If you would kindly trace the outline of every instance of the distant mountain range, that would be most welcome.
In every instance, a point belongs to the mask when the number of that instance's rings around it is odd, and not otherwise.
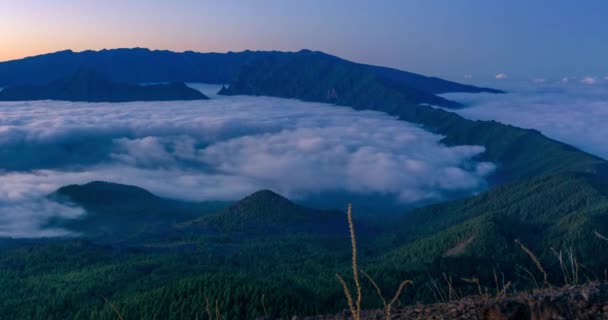
[[[81,68],[67,78],[54,81],[41,85],[20,85],[10,86],[0,91],[0,101],[48,100],[80,101],[87,102],[115,102],[148,101],[193,100],[204,100],[209,98],[198,91],[187,86],[183,83],[151,84],[146,85],[123,83],[108,80],[100,73],[93,69]]]
[[[256,65],[263,59],[281,59],[313,52],[308,50],[303,50],[297,53],[272,51],[246,51],[235,53],[212,53],[153,51],[146,49],[136,48],[78,52],[64,51],[0,63],[0,86],[29,85],[46,85],[56,80],[69,78],[81,68],[95,69],[111,81],[131,83],[188,82],[200,82],[225,84],[233,82],[244,66]],[[401,88],[410,95],[410,101],[439,105],[446,107],[461,107],[460,104],[436,96],[436,94],[451,92],[486,92],[499,93],[503,91],[467,85],[389,68],[360,64],[356,64],[361,68]],[[321,52],[315,52],[317,57],[322,57],[335,63],[347,63],[347,61]]]

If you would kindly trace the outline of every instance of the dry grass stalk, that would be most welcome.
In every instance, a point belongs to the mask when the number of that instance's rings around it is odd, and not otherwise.
[[[511,282],[510,281],[505,284],[503,284],[503,286],[502,290],[498,292],[496,298],[497,300],[501,300],[502,298],[506,298],[507,294],[507,291],[510,286],[511,286]]]
[[[564,261],[562,250],[558,251],[553,248],[551,249],[559,263],[563,274],[564,281],[564,285],[575,285],[579,283],[579,274],[580,266],[578,261],[575,256],[572,248],[570,248],[566,251],[567,255],[568,262]]]
[[[458,294],[454,288],[452,282],[453,284],[452,277],[450,276],[448,277],[446,273],[443,273],[443,277],[446,282],[448,286],[448,301],[451,301],[459,299],[459,295]]]
[[[351,244],[352,252],[352,265],[353,275],[356,291],[356,303],[354,303],[353,298],[348,289],[348,287],[342,277],[338,273],[336,275],[341,284],[343,288],[348,301],[350,310],[355,320],[360,320],[361,304],[362,297],[361,288],[359,277],[357,258],[357,249],[355,232],[352,214],[352,206],[350,203],[348,206],[347,215],[349,227]]]
[[[361,303],[362,296],[361,291],[361,287],[359,278],[357,252],[357,247],[356,238],[353,220],[352,211],[352,204],[348,205],[347,215],[350,233],[352,252],[352,262],[353,274],[355,285],[357,292],[357,300],[356,304],[357,312],[357,319],[361,318],[360,317]]]
[[[265,314],[265,315],[267,318],[269,314],[268,313],[265,303],[265,294],[262,294],[261,302],[262,304],[263,310]]]
[[[123,316],[121,314],[118,310],[116,306],[107,299],[107,297],[103,296],[101,296],[104,301],[110,306],[113,311],[117,316],[120,320],[124,320]]]
[[[397,302],[403,291],[406,285],[411,284],[413,284],[413,281],[409,280],[404,280],[400,285],[392,300],[391,301],[388,306],[388,313],[387,320],[391,319],[390,318],[390,311],[395,302]]]
[[[608,238],[599,233],[600,232],[594,231],[595,236],[600,239],[607,241],[608,241]]]
[[[345,280],[336,272],[336,276],[342,287],[351,313],[354,320],[360,320],[361,313],[362,290],[359,275],[359,271],[367,277],[376,290],[378,295],[383,303],[385,314],[387,320],[391,318],[391,312],[393,305],[397,302],[405,287],[409,284],[414,283],[410,280],[404,280],[399,286],[397,291],[393,297],[388,303],[382,294],[380,288],[374,280],[366,273],[362,270],[358,270],[357,244],[352,212],[352,205],[348,204],[347,214],[350,236],[352,252],[352,267],[353,275],[356,291],[356,301],[355,301]]]
[[[213,319],[212,312],[211,314],[211,309],[209,301],[207,295],[205,295],[206,308],[206,312],[209,320]]]
[[[351,313],[355,319],[355,320],[359,320],[359,318],[357,318],[357,311],[355,308],[351,293],[350,292],[346,283],[342,277],[338,274],[336,274],[336,276],[342,287]]]
[[[215,306],[215,312],[216,318],[214,319],[218,320],[222,320],[222,319],[219,308],[218,302],[216,299]]]
[[[206,313],[209,320],[222,320],[222,317],[220,312],[219,305],[217,300],[215,300],[215,307],[214,311],[212,311],[210,302],[206,294],[204,296],[206,305],[205,308]]]
[[[511,282],[510,281],[506,283],[505,282],[505,277],[504,272],[501,272],[502,288],[497,294],[497,299],[499,300],[503,298],[506,298],[508,292],[509,286],[510,288]]]
[[[370,275],[365,272],[362,269],[361,272],[371,283],[374,287],[383,304],[385,316],[387,320],[391,320],[391,315],[392,307],[398,300],[404,289],[406,285],[414,283],[410,280],[406,280],[402,282],[399,286],[397,291],[390,302],[387,304],[386,300],[383,295],[380,288]]]
[[[575,285],[579,283],[579,265],[577,260],[574,254],[572,249],[571,246],[568,250],[568,257],[570,261],[572,284]]]
[[[526,268],[520,265],[516,265],[516,268],[518,268],[524,272],[526,273],[526,274],[533,283],[536,289],[540,289],[540,287],[533,274]],[[525,279],[525,278],[516,271],[516,275],[523,279]]]
[[[465,282],[475,284],[477,288],[479,294],[483,299],[486,304],[490,301],[491,295],[487,287],[482,287],[478,278],[472,277],[474,278],[460,278]],[[496,287],[496,294],[495,299],[500,300],[506,297],[508,290],[511,285],[510,281],[505,284],[504,281],[504,273],[502,279],[502,289],[498,279],[497,272],[494,272],[494,276]]]
[[[493,270],[494,282],[495,280],[496,295],[500,291],[499,288],[498,276],[497,275],[495,267]]]
[[[563,256],[561,250],[559,252],[557,251],[553,248],[551,248],[551,250],[554,254],[560,265],[560,268],[562,271],[563,276],[564,280],[564,284],[567,285],[569,284],[570,277],[567,269],[565,266],[563,259]]]
[[[442,273],[442,277],[447,285],[447,290],[440,288],[437,281],[434,278],[430,277],[431,286],[429,286],[436,300],[441,303],[446,303],[452,301],[457,300],[461,298],[463,294],[460,291],[460,294],[454,289],[453,284],[452,277],[447,275],[446,273]]]
[[[370,275],[365,272],[366,271],[361,270],[361,273],[369,280],[376,290],[377,293],[383,304],[385,310],[386,310],[388,306],[384,297],[382,293],[380,288]]]
[[[547,273],[540,262],[540,261],[533,252],[517,239],[516,238],[515,242],[520,245],[521,249],[530,257],[536,266],[539,271],[543,274],[544,280],[543,286],[551,286],[548,280],[548,275]]]
[[[441,303],[446,303],[448,302],[448,298],[444,291],[445,290],[440,289],[438,285],[436,280],[431,277],[430,280],[432,286],[429,286],[431,290],[436,301],[440,302]]]
[[[461,280],[468,283],[475,284],[477,288],[478,292],[479,295],[483,298],[485,303],[487,303],[489,299],[489,296],[487,288],[485,290],[485,294],[483,291],[478,278],[472,277],[474,278],[461,278]]]

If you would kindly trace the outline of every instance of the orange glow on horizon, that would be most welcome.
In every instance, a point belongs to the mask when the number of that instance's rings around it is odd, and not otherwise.
[[[235,50],[226,50],[222,48],[212,49],[214,48],[202,48],[198,49],[194,48],[175,48],[153,47],[142,45],[118,45],[116,46],[83,47],[77,46],[68,46],[64,47],[58,46],[48,46],[32,47],[25,49],[22,47],[12,48],[2,47],[0,51],[0,62],[4,62],[8,61],[17,60],[29,57],[35,56],[67,50],[71,50],[77,52],[89,50],[99,51],[105,49],[128,48],[133,48],[138,47],[147,48],[151,50],[167,50],[179,52],[186,51],[211,52],[241,51],[241,49]]]

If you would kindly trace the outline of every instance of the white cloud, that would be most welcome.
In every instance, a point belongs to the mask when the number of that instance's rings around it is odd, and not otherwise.
[[[36,238],[66,236],[76,236],[77,234],[68,230],[56,227],[50,227],[45,224],[53,219],[73,219],[81,216],[85,213],[81,208],[69,206],[43,199],[29,199],[28,201],[0,204],[0,237],[17,238]]]
[[[302,199],[325,192],[390,195],[404,203],[435,200],[454,192],[475,192],[485,187],[485,176],[495,168],[491,163],[476,163],[471,159],[485,150],[480,146],[445,147],[439,143],[442,137],[382,113],[283,99],[259,97],[215,97],[209,101],[94,104],[49,101],[0,103],[0,171],[0,221],[15,214],[2,212],[2,205],[28,210],[26,205],[64,185],[101,180],[141,186],[161,196],[190,200],[235,200],[262,188],[272,189],[291,198]],[[25,214],[31,226],[23,229],[37,236],[63,232],[58,230],[35,229],[53,216],[69,217],[78,215],[78,209],[53,207],[38,215],[34,213]],[[23,235],[28,232],[6,226],[3,234]],[[17,222],[6,225],[19,226]]]
[[[76,235],[68,230],[45,226],[48,222],[55,218],[68,219],[75,219],[86,213],[80,208],[48,201],[45,196],[54,191],[58,184],[69,184],[76,180],[67,176],[57,177],[53,174],[48,172],[24,173],[8,172],[0,173],[0,237],[20,238],[25,237],[32,238]]]
[[[462,77],[464,77],[464,79],[471,79],[474,77],[470,74],[466,74]]]
[[[515,83],[510,87],[503,87],[509,93],[500,95],[484,94],[447,94],[443,96],[466,104],[470,107],[455,111],[469,119],[494,120],[526,128],[533,128],[552,138],[573,145],[586,151],[608,159],[608,145],[605,141],[608,136],[608,99],[608,86],[601,84],[591,86],[572,81],[565,84],[557,83],[553,84],[548,82],[538,86],[530,86],[526,83]]]
[[[582,79],[581,78],[581,83],[587,84],[588,85],[592,85],[597,83],[597,78],[589,76],[587,76]]]
[[[495,78],[500,80],[505,79],[509,78],[508,77],[508,75],[504,73],[499,73],[497,74],[496,74]]]
[[[546,82],[546,79],[542,78],[534,78],[533,81],[534,83],[538,83],[541,84]]]

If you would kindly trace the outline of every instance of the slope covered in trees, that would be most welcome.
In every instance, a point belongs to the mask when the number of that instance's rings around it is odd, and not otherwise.
[[[342,221],[342,227],[330,233],[297,228],[308,221],[327,222],[315,215],[318,211],[301,207],[270,191],[261,191],[228,208],[209,215],[202,213],[196,221],[213,220],[229,216],[233,219],[243,219],[243,223],[232,221],[212,231],[206,228],[185,230],[179,222],[161,233],[145,233],[136,240],[108,247],[98,239],[93,242],[75,239],[34,242],[3,242],[3,251],[0,257],[0,284],[6,289],[0,295],[0,318],[10,315],[15,319],[35,318],[44,315],[50,319],[114,319],[114,313],[100,296],[105,296],[129,319],[205,317],[205,298],[218,305],[224,318],[253,318],[264,315],[283,316],[337,312],[345,307],[341,290],[334,273],[348,274],[350,268],[350,250],[346,217],[339,213],[331,223]],[[552,249],[565,255],[570,249],[580,267],[577,272],[579,281],[602,278],[607,256],[596,254],[608,250],[608,242],[597,237],[594,232],[608,234],[608,196],[605,182],[592,174],[580,173],[564,173],[532,178],[505,185],[469,198],[419,209],[373,223],[363,220],[354,221],[358,237],[360,267],[372,275],[384,291],[393,292],[402,279],[413,279],[414,283],[401,298],[402,303],[434,302],[433,280],[445,286],[443,273],[454,279],[452,285],[464,294],[476,292],[477,288],[460,278],[478,277],[484,287],[494,287],[494,272],[511,282],[511,291],[532,288],[544,278],[531,259],[513,240],[518,239],[538,256],[548,273],[548,279],[554,286],[565,283],[563,272]],[[154,196],[139,188],[94,183],[91,192],[72,186],[61,191],[81,203],[96,203],[95,198],[117,191],[129,197],[109,201],[112,213],[139,201],[154,203]],[[370,284],[364,282],[364,307],[377,308],[379,303]],[[270,224],[257,230],[256,220]],[[143,216],[154,216],[149,212],[139,212]],[[116,222],[117,226],[135,217]],[[535,279],[523,272],[524,267]]]
[[[493,178],[493,182],[499,183],[532,176],[561,172],[589,172],[605,174],[608,167],[606,161],[581,151],[573,147],[546,137],[536,130],[523,129],[493,121],[472,121],[448,111],[426,105],[431,104],[446,107],[459,107],[459,105],[435,96],[432,100],[421,97],[424,92],[413,90],[399,81],[385,77],[371,71],[365,66],[338,59],[318,52],[302,51],[292,55],[268,57],[244,66],[229,87],[222,90],[219,94],[232,95],[242,94],[274,96],[320,102],[332,103],[360,110],[377,110],[396,116],[403,120],[421,125],[427,129],[445,136],[442,142],[448,145],[480,145],[485,147],[485,151],[480,157],[484,160],[494,162],[499,168]]]

